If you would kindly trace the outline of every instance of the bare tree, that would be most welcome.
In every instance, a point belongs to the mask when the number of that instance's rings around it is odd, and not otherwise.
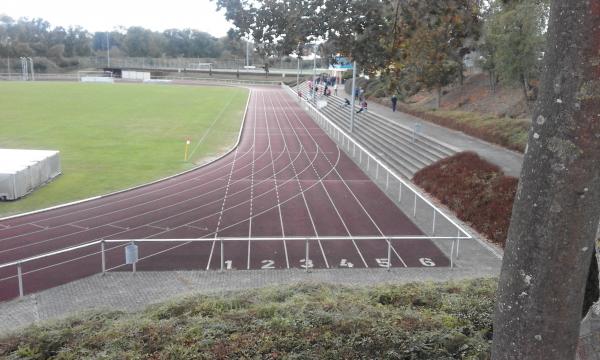
[[[532,127],[513,211],[499,284],[494,326],[492,359],[573,359],[577,342],[585,286],[600,215],[600,0],[553,0],[548,30],[548,40],[539,98],[534,110]]]

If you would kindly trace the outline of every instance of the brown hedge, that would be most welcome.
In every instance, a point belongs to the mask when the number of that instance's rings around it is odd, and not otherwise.
[[[516,178],[504,175],[500,168],[482,159],[476,154],[472,152],[463,152],[439,161],[421,170],[415,174],[413,181],[455,212],[460,219],[470,224],[479,232],[486,235],[489,239],[504,247],[518,181]]]

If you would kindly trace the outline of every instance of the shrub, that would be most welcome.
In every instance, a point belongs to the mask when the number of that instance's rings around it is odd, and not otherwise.
[[[439,161],[421,170],[415,174],[413,181],[455,212],[458,218],[471,224],[478,231],[484,234],[492,241],[503,247],[506,239],[518,180],[513,177],[505,176],[498,167],[482,159],[476,154],[472,152],[463,152]]]

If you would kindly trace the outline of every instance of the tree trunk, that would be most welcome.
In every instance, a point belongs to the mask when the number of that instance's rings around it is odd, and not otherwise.
[[[491,71],[488,72],[489,78],[490,91],[494,94],[495,94],[496,90],[496,77],[493,71],[489,70]]]
[[[594,246],[594,250],[591,255],[592,259],[590,262],[590,265],[586,283],[584,296],[584,300],[581,317],[583,318],[587,313],[594,303],[595,303],[599,300],[600,294],[599,272],[598,265],[598,260],[596,257],[596,250]]]
[[[439,86],[437,88],[436,86],[437,98],[437,109],[439,109],[441,108],[442,96],[442,88],[443,87]]]
[[[600,0],[553,0],[548,31],[548,43],[538,101],[534,110],[528,145],[513,210],[499,282],[494,324],[492,359],[573,359],[577,342],[586,281],[600,215]]]

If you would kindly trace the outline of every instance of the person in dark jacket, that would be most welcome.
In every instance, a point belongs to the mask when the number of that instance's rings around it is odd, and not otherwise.
[[[395,112],[396,110],[397,103],[398,99],[396,95],[394,94],[391,98],[392,107],[392,111]]]

